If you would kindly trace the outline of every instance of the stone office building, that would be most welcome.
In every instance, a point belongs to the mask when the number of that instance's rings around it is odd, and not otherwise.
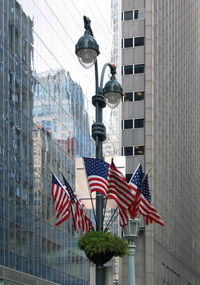
[[[165,223],[164,228],[156,224],[146,227],[137,240],[136,255],[136,285],[142,285],[186,284],[195,285],[200,284],[200,255],[199,220],[200,214],[199,205],[200,197],[199,192],[200,158],[199,145],[200,133],[199,129],[200,123],[200,101],[199,90],[200,44],[199,40],[200,28],[199,22],[200,4],[198,0],[187,1],[133,0],[122,0],[121,5],[122,49],[122,85],[126,95],[123,102],[122,111],[122,153],[126,158],[126,176],[128,180],[139,162],[141,161],[145,172],[151,169],[149,178],[152,201]],[[127,258],[122,261],[122,271],[121,284],[127,285]]]

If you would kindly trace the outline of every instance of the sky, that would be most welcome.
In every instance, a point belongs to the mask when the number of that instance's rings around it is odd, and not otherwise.
[[[34,23],[34,70],[38,73],[59,68],[63,68],[67,71],[69,71],[73,80],[80,84],[89,101],[94,94],[95,89],[94,66],[90,69],[85,69],[81,66],[75,53],[75,46],[78,40],[84,33],[84,27],[83,16],[85,15],[89,17],[91,21],[91,26],[95,37],[100,47],[100,54],[98,58],[99,74],[100,75],[103,64],[110,61],[111,43],[111,27],[110,22],[111,10],[111,3],[107,0],[23,0],[19,0],[25,13],[30,16]],[[105,81],[107,78],[106,74]]]
[[[85,69],[81,66],[75,53],[75,46],[79,38],[85,33],[84,26],[83,15],[89,17],[91,21],[91,25],[95,39],[96,39],[100,49],[100,55],[98,56],[99,78],[104,64],[110,62],[112,42],[111,21],[111,0],[18,0],[25,14],[30,17],[33,22],[33,37],[34,59],[33,68],[36,74],[52,71],[56,69],[63,68],[70,73],[72,80],[78,83],[83,89],[86,99],[87,108],[90,116],[94,119],[94,108],[92,105],[92,96],[95,95],[95,80],[94,67],[89,69]],[[106,107],[104,113],[105,122],[109,116],[110,108]],[[104,78],[104,85],[108,79],[108,71]],[[106,122],[105,123],[108,131],[108,126]]]

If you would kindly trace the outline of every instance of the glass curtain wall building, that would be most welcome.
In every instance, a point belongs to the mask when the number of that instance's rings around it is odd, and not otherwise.
[[[56,66],[51,62],[56,61],[56,54],[52,55],[51,61],[43,50],[38,47],[38,35],[35,30],[37,16],[44,13],[43,6],[48,1],[40,1],[40,6],[36,5],[34,1],[27,1],[1,0],[0,5],[0,117],[1,122],[0,137],[0,270],[0,284],[31,284],[35,282],[39,284],[89,285],[89,263],[77,247],[77,240],[78,234],[74,233],[71,219],[56,228],[54,208],[51,197],[51,171],[60,176],[62,171],[73,188],[75,184],[75,157],[84,155],[91,156],[94,151],[94,145],[91,140],[89,131],[90,119],[88,112],[88,102],[83,94],[82,88],[73,80],[68,72],[60,66]],[[33,5],[35,16],[28,12],[27,6],[32,12]],[[44,45],[45,37],[39,43]],[[41,66],[38,67],[39,57]]]

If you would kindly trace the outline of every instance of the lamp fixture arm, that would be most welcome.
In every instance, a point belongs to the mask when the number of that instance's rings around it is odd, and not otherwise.
[[[100,81],[100,88],[103,89],[103,83],[106,67],[108,66],[110,67],[110,71],[112,75],[112,79],[115,79],[116,70],[116,66],[115,65],[110,63],[106,63],[105,65],[104,63],[104,67],[103,65]]]
[[[96,95],[99,94],[99,82],[98,67],[98,62],[96,58],[95,64],[94,68],[95,66],[95,91],[96,93],[95,92]]]

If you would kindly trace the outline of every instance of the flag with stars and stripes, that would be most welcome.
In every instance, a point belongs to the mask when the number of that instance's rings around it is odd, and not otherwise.
[[[52,172],[52,189],[51,193],[55,204],[56,216],[56,226],[60,225],[62,223],[67,220],[70,216],[72,213],[72,217],[74,226],[74,230],[77,231],[79,227],[80,228],[82,229],[83,233],[86,233],[93,228],[92,223],[91,221],[87,215],[84,210],[84,205],[80,199],[78,198],[77,194],[73,192],[72,188],[66,180],[64,176],[63,177],[64,185]]]
[[[132,191],[133,194],[135,198],[135,202],[129,207],[129,210],[130,218],[134,219],[136,216],[137,215],[140,203],[141,195],[141,191],[140,191],[142,183],[143,175],[142,169],[142,165],[140,164],[139,164],[132,176],[129,183],[129,186]]]
[[[107,181],[108,181],[108,189],[107,198],[109,198],[113,199],[122,210],[122,211],[129,208],[134,202],[135,200],[131,190],[123,174],[113,165],[109,165]]]
[[[113,165],[109,164],[103,160],[92,158],[84,158],[85,168],[89,186],[91,193],[98,191],[102,193],[107,199],[109,198],[114,200],[118,204],[119,208],[126,209],[134,202],[134,198],[128,184],[127,183],[125,178],[121,172]]]
[[[88,183],[91,193],[97,191],[101,192],[104,196],[107,196],[108,187],[108,183],[107,179],[108,173],[109,164],[104,161],[99,159],[89,158],[84,158],[84,161],[85,167]]]
[[[140,164],[139,164],[136,169],[131,178],[129,182],[129,187],[131,191],[134,198],[134,200],[128,208],[128,209],[125,210],[121,209],[119,211],[119,222],[121,227],[125,226],[127,223],[129,218],[134,219],[137,215],[140,203],[141,193],[140,189],[141,187],[143,175],[142,169],[142,165]]]
[[[139,208],[139,212],[144,218],[145,224],[148,225],[153,222],[155,222],[161,225],[162,226],[164,226],[164,223],[161,218],[159,214],[155,208],[151,203],[151,196],[149,188],[148,177],[148,175],[146,174],[141,186],[141,195]]]
[[[70,209],[72,214],[73,222],[74,226],[74,230],[77,231],[79,227],[80,228],[81,228],[83,233],[86,233],[93,228],[92,222],[91,221],[84,210],[85,205],[84,204],[80,198],[78,197],[77,193],[74,192],[64,176],[62,175],[63,176],[64,186],[70,197],[71,201]]]
[[[55,204],[56,216],[56,224],[54,225],[58,226],[59,225],[68,219],[70,215],[70,210],[71,200],[68,194],[65,190],[62,184],[56,176],[52,173],[52,185],[51,194]]]

